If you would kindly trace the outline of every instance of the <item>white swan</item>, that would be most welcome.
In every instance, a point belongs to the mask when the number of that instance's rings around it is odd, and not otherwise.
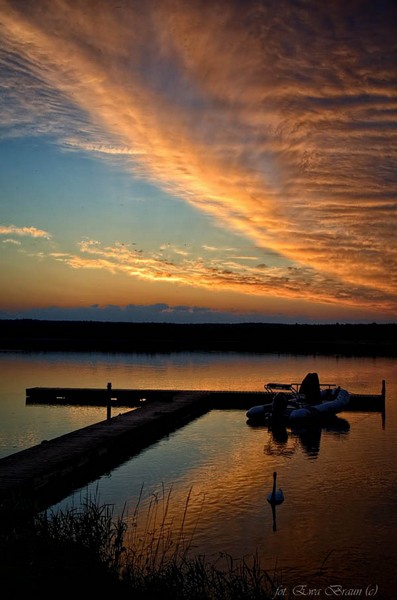
[[[272,491],[267,497],[268,502],[272,504],[272,505],[281,504],[284,500],[284,495],[281,489],[279,488],[276,492],[276,486],[277,472],[273,472],[273,487]]]

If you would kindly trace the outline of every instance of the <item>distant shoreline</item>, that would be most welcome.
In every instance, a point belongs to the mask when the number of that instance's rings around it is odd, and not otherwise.
[[[164,353],[190,351],[215,352],[234,352],[308,354],[327,354],[369,356],[397,356],[397,323],[385,324],[332,324],[328,325],[251,323],[233,324],[187,324],[106,322],[84,321],[57,321],[21,319],[0,320],[0,351],[85,351],[143,353]]]

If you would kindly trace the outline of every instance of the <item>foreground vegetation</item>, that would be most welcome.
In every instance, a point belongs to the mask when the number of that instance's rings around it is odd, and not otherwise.
[[[156,498],[149,508],[144,527],[137,527],[138,510],[129,527],[123,516],[114,517],[112,507],[98,502],[97,498],[84,500],[79,507],[39,514],[30,522],[13,527],[0,538],[0,575],[3,588],[11,590],[6,598],[17,598],[38,593],[42,597],[62,593],[98,594],[101,598],[108,594],[118,598],[130,597],[136,600],[144,600],[155,597],[164,600],[267,600],[273,597],[278,584],[261,568],[258,558],[254,556],[249,560],[236,560],[224,554],[214,562],[208,561],[205,556],[191,556],[190,551],[191,541],[183,534],[188,501],[178,530],[171,529],[167,520],[169,499],[168,495],[159,511],[159,503]]]

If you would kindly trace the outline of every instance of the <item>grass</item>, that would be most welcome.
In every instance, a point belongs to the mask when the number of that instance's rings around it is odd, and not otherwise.
[[[106,593],[118,598],[129,597],[140,600],[156,597],[166,600],[267,600],[274,597],[278,584],[261,566],[258,556],[237,560],[226,554],[221,554],[211,562],[203,555],[194,555],[191,550],[194,533],[186,534],[185,527],[190,497],[189,493],[178,524],[170,517],[171,489],[167,494],[163,488],[161,495],[154,495],[144,515],[141,511],[142,491],[131,519],[127,520],[124,513],[115,517],[112,505],[100,503],[97,496],[87,498],[77,507],[41,513],[27,524],[19,524],[0,538],[0,576],[3,587],[13,591],[6,598],[20,598],[23,594],[47,596],[60,593],[99,594],[102,598]]]

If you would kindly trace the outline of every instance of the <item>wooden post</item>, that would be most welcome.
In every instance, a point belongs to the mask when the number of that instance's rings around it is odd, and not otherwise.
[[[108,382],[107,387],[107,420],[110,420],[111,418],[111,390],[112,386],[111,382]]]
[[[385,380],[382,380],[382,389],[381,393],[382,407],[382,427],[383,431],[385,429],[386,417],[386,384]]]

